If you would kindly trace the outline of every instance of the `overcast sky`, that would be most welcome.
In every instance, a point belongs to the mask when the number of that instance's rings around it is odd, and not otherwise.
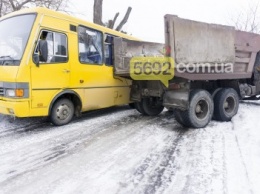
[[[178,15],[180,17],[205,22],[221,24],[231,24],[231,19],[236,17],[254,3],[260,1],[258,0],[185,0],[117,0],[103,0],[103,22],[113,18],[116,12],[121,12],[118,21],[122,19],[126,11],[128,6],[131,6],[133,9],[127,24],[124,26],[123,30],[136,37],[147,41],[164,42],[164,31],[163,16],[166,14]],[[93,21],[93,4],[94,0],[71,0],[71,11],[75,13],[79,17],[89,21]]]

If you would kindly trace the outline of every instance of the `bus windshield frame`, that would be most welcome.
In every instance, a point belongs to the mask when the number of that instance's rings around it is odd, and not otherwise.
[[[0,66],[19,66],[21,62],[22,57],[23,57],[26,46],[28,42],[33,25],[36,17],[36,13],[31,13],[33,14],[29,14],[19,15],[4,19],[0,21]]]

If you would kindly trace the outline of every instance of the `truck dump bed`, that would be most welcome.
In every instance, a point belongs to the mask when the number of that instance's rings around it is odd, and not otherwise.
[[[115,63],[114,69],[115,75],[121,76],[125,77],[130,78],[130,60],[134,57],[144,57],[159,56],[163,57],[164,55],[164,51],[163,51],[165,46],[164,44],[149,42],[139,41],[127,40],[120,38],[115,38],[114,41],[114,65]]]
[[[191,80],[206,80],[229,79],[239,79],[250,78],[252,75],[257,53],[260,49],[260,35],[246,32],[238,31],[233,27],[206,23],[183,19],[172,15],[165,15],[165,44],[151,43],[118,39],[116,39],[114,43],[115,47],[115,75],[129,77],[129,62],[132,56],[146,56],[144,52],[157,56],[162,56],[163,54],[164,47],[170,48],[170,56],[174,59],[176,68],[175,71],[175,76]],[[232,64],[232,73],[230,70]],[[228,71],[224,70],[228,67]]]

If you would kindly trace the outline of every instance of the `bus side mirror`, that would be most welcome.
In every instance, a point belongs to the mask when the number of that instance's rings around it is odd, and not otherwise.
[[[39,55],[40,54],[36,53],[34,54],[33,55],[33,60],[37,67],[39,67],[40,57],[39,59]]]

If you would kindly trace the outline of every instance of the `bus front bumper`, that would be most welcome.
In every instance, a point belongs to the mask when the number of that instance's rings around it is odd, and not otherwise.
[[[28,117],[30,113],[30,108],[29,110],[30,105],[29,101],[10,101],[0,100],[0,114],[16,116],[17,117]]]

